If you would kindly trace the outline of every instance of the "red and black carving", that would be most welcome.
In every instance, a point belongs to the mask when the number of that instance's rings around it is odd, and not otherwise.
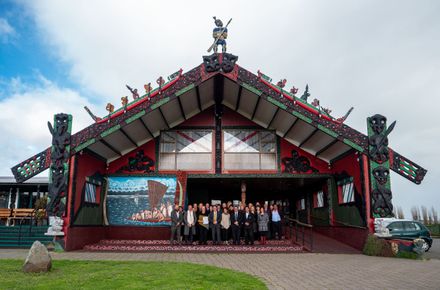
[[[209,56],[203,56],[203,61],[205,66],[205,70],[208,74],[209,73],[215,72],[220,70],[220,63],[217,54],[213,54]]]
[[[389,217],[393,215],[392,194],[391,190],[386,186],[389,178],[389,173],[390,173],[388,169],[382,166],[377,166],[379,167],[374,168],[372,172],[373,177],[376,184],[375,188],[372,192],[372,204],[373,214],[377,215],[381,217]]]
[[[154,160],[145,155],[144,150],[141,150],[137,151],[134,157],[129,157],[128,160],[128,164],[119,168],[117,172],[120,173],[130,173],[137,172],[150,173],[154,171],[154,167],[155,163]]]
[[[233,55],[228,53],[218,54],[215,53],[209,56],[203,56],[203,60],[205,68],[206,73],[211,73],[216,72],[221,70],[221,71],[225,73],[229,73],[233,71],[235,67],[236,61],[238,60],[238,56]]]
[[[386,124],[387,118],[379,114],[377,114],[369,118],[369,122],[373,133],[369,138],[369,142],[370,148],[369,154],[371,159],[378,163],[386,162],[389,158],[388,141],[388,136],[394,128],[395,122],[394,122],[386,129]]]
[[[427,170],[396,152],[390,149],[390,165],[391,169],[400,175],[413,182],[417,184],[420,184],[424,178],[427,172]]]
[[[34,176],[40,173],[49,167],[50,163],[50,148],[47,149],[20,163],[11,168],[11,170],[17,183],[21,183]]]
[[[71,117],[66,114],[57,114],[55,117],[55,123],[53,128],[49,121],[48,124],[49,130],[52,135],[52,142],[50,174],[50,181],[48,189],[49,193],[49,202],[46,209],[49,216],[62,216],[66,207],[62,201],[62,199],[66,197],[68,181],[68,162],[70,155],[70,139]]]
[[[228,53],[223,53],[223,57],[221,65],[221,68],[224,73],[229,73],[233,71],[237,60],[238,60],[238,56],[233,55]]]
[[[284,172],[289,173],[307,173],[311,172],[313,173],[317,173],[318,171],[317,169],[311,166],[309,159],[303,156],[300,156],[297,150],[292,150],[291,153],[291,157],[286,157],[282,159],[282,163],[284,164]]]

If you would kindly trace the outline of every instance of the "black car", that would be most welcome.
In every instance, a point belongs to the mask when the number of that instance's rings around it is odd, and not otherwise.
[[[426,227],[426,226],[419,222],[415,221],[394,221],[387,225],[389,232],[393,237],[406,240],[413,240],[419,238],[423,239],[425,242],[421,248],[426,252],[430,249],[433,241],[430,232]]]

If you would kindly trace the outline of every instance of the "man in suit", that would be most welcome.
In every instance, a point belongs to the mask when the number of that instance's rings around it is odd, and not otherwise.
[[[193,210],[193,209],[192,205],[188,205],[188,208],[184,215],[184,235],[186,239],[186,244],[192,244],[193,240],[193,237],[196,233],[196,223],[197,219],[196,214]]]
[[[173,211],[171,213],[171,231],[170,244],[173,245],[174,243],[175,236],[177,236],[176,242],[180,243],[181,231],[181,227],[183,220],[183,214],[181,214],[179,210],[179,206],[176,204]]]
[[[235,245],[239,245],[240,243],[240,229],[242,222],[242,215],[239,211],[237,206],[235,206],[233,207],[233,211],[230,215],[231,223],[231,227],[233,240],[233,244]]]
[[[213,244],[218,244],[221,242],[220,231],[220,224],[222,217],[222,216],[219,210],[219,206],[213,206],[213,210],[209,215],[209,221],[210,227],[212,231],[212,238]]]
[[[254,215],[250,213],[249,207],[246,207],[245,209],[245,213],[243,219],[244,228],[245,240],[245,244],[247,245],[250,243],[252,246],[254,243],[253,227],[255,220]]]

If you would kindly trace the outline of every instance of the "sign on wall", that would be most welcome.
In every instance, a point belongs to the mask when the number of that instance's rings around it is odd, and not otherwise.
[[[165,226],[170,225],[170,216],[173,209],[176,191],[176,177],[108,177],[108,188],[105,201],[106,203],[106,213],[105,211],[106,224],[110,225],[149,226]]]

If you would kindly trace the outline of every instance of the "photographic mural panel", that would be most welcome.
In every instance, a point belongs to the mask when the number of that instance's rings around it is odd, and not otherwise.
[[[109,225],[127,226],[167,226],[171,224],[170,219],[171,212],[175,203],[177,181],[176,177],[151,177],[135,176],[127,177],[108,177],[108,188],[106,198],[106,212],[107,220]]]

